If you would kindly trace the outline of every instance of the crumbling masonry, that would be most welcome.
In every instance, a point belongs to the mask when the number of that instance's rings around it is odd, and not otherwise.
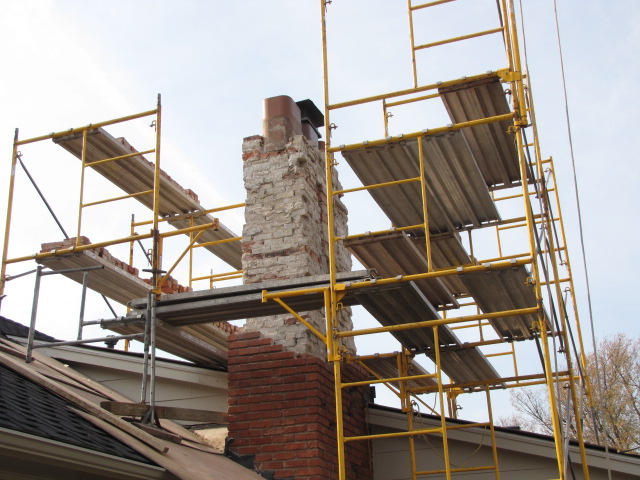
[[[229,428],[233,452],[254,457],[256,468],[278,479],[326,480],[337,478],[337,460],[335,422],[335,402],[331,364],[326,363],[326,345],[290,314],[249,319],[241,332],[229,338]],[[242,259],[245,283],[328,274],[325,167],[322,142],[318,142],[317,128],[322,126],[323,116],[310,101],[296,103],[287,96],[265,99],[264,135],[245,138],[243,145],[244,180],[247,194]],[[351,389],[343,393],[344,407],[350,418],[345,427],[352,435],[366,434],[365,401],[368,387]],[[348,449],[350,479],[371,478],[368,443],[359,441]],[[347,210],[340,200],[335,198],[336,235],[346,235]],[[320,331],[325,332],[324,311],[299,313]],[[346,249],[338,248],[338,271],[351,271],[351,261]],[[362,373],[353,365],[343,369],[343,378],[362,379]],[[351,329],[350,310],[341,311],[342,329]],[[354,351],[353,342],[345,347]]]

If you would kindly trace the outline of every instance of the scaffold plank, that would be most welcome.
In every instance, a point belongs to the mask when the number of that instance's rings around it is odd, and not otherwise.
[[[226,343],[211,344],[215,338],[223,339],[219,334],[201,330],[210,328],[210,323],[285,313],[282,306],[273,301],[263,302],[263,291],[286,294],[298,290],[305,290],[305,294],[288,296],[283,300],[298,313],[324,308],[324,289],[329,287],[327,274],[315,277],[305,277],[283,281],[274,281],[194,292],[188,292],[162,296],[155,307],[158,320],[158,345],[161,349],[201,364],[203,358],[197,359],[201,349],[195,348],[200,340],[206,344],[202,348],[226,350]],[[413,282],[401,282],[387,285],[373,284],[369,287],[350,290],[342,300],[344,306],[362,305],[383,325],[394,325],[421,320],[440,319],[439,315],[424,295]],[[477,379],[498,378],[498,375],[478,349],[443,351],[443,370],[456,382],[472,381]],[[394,336],[406,347],[420,352],[425,351],[434,359],[432,352],[434,345],[433,329],[428,328],[393,332]],[[460,346],[460,342],[449,327],[442,325],[438,329],[441,345]],[[367,271],[338,274],[339,282],[361,281],[369,276]],[[137,333],[141,331],[142,325],[128,325],[109,328],[121,334]],[[146,297],[132,300],[132,307],[140,312],[146,310]],[[212,358],[222,361],[227,360],[222,356]]]
[[[413,282],[403,282],[386,286],[384,290],[372,289],[358,289],[350,293],[348,297],[355,296],[358,303],[365,307],[370,314],[380,323],[385,326],[398,325],[420,321],[437,320],[441,317]],[[499,378],[498,374],[485,356],[476,348],[464,349],[441,350],[441,357],[442,370],[456,383]],[[405,348],[419,352],[426,352],[431,360],[435,361],[435,341],[433,328],[419,328],[421,329],[401,330],[390,332]],[[460,347],[461,342],[450,328],[446,325],[439,325],[438,329],[439,345]]]
[[[383,277],[392,277],[417,273],[423,273],[427,271],[427,256],[425,240],[424,236],[410,236],[403,232],[397,231],[378,234],[372,234],[344,240],[344,244],[365,267],[375,269],[378,274]],[[430,242],[432,262],[434,270],[450,268],[472,264],[472,259],[466,251],[456,233],[431,236]],[[437,279],[424,280],[416,282],[419,287],[432,304],[438,307],[458,307],[457,297],[467,294],[467,289],[456,276],[444,276]]]
[[[502,185],[506,186],[519,182],[521,178],[519,168],[517,149],[515,143],[515,138],[510,129],[514,122],[510,120],[505,120],[498,122],[484,124],[462,129],[462,134],[466,140],[482,174],[487,186],[492,187]],[[450,117],[454,123],[459,123],[506,114],[511,111],[506,98],[506,94],[499,79],[498,75],[494,77],[461,83],[451,86],[440,88],[439,92]]]
[[[479,169],[461,133],[454,131],[443,135],[427,136],[422,139],[424,152],[429,228],[432,233],[442,233],[469,226],[477,226],[501,219]],[[391,142],[387,144],[345,151],[342,154],[362,183],[367,186],[420,177],[418,144],[416,139],[401,142]],[[396,184],[368,190],[395,227],[423,224],[423,205],[420,181],[408,183]]]
[[[398,377],[398,369],[396,357],[379,357],[377,358],[369,358],[362,361],[365,365],[382,378],[393,378]],[[409,388],[426,387],[432,387],[438,384],[433,378],[420,378],[408,381]],[[409,375],[423,375],[431,373],[413,359],[409,366]],[[397,388],[399,388],[399,382],[389,382]]]
[[[537,306],[534,287],[530,280],[531,275],[523,265],[517,267],[485,271],[487,272],[460,275],[460,279],[464,283],[482,311],[488,313],[535,307]],[[498,335],[502,338],[511,339],[533,339],[532,327],[538,319],[536,313],[526,315],[510,316],[489,320]],[[545,313],[545,320],[549,326],[549,321]]]
[[[179,327],[175,327],[158,319],[156,326],[156,345],[160,349],[201,366],[218,367],[227,365],[227,338],[228,332],[218,326],[208,323]],[[144,324],[132,324],[134,325],[109,326],[108,329],[119,334],[132,334],[144,332]]]
[[[137,155],[91,166],[92,168],[128,194],[133,194],[154,189],[155,166],[142,155]],[[183,188],[161,170],[159,191],[160,195],[159,213],[163,217],[181,216],[185,214],[203,212],[204,208],[199,203],[195,194]],[[137,151],[123,138],[115,138],[102,128],[88,131],[85,160],[88,166],[98,161],[130,154]],[[239,241],[206,246],[205,248],[235,268],[241,269],[241,249]],[[78,158],[82,159],[82,148],[83,134],[77,133],[67,136],[57,138],[53,141]],[[237,235],[220,223],[218,230],[210,230],[201,236],[199,243],[235,238]],[[149,194],[133,197],[148,208],[153,209],[153,196]],[[199,215],[196,224],[212,223],[213,218],[208,215]],[[188,218],[184,220],[175,220],[175,227],[190,226]]]
[[[91,250],[85,250],[68,255],[48,257],[38,260],[39,263],[55,271],[62,270],[100,266],[104,268],[90,271],[88,278],[88,288],[100,293],[117,302],[124,305],[128,304],[132,299],[146,296],[147,292],[151,290],[151,286],[138,277],[124,270]],[[79,283],[83,283],[83,271],[76,271],[62,274]]]
[[[474,260],[468,253],[463,245],[457,232],[452,232],[435,236],[431,236],[431,256],[434,269],[444,269],[473,264]],[[442,280],[455,297],[460,297],[468,294],[467,289],[457,276],[444,276]],[[427,255],[426,250],[425,241],[423,236],[411,236],[410,238],[417,247],[419,252],[426,259]]]
[[[221,321],[226,321],[286,313],[283,307],[274,301],[263,302],[263,290],[272,293],[284,293],[299,290],[313,290],[303,295],[293,295],[285,299],[286,303],[297,312],[317,310],[324,307],[324,294],[322,290],[329,287],[329,275],[319,275],[283,280],[279,280],[167,295],[163,295],[157,304],[156,313],[159,318],[169,325],[178,326]],[[369,271],[362,271],[340,273],[336,276],[339,282],[359,281],[370,278]],[[146,310],[146,298],[139,298],[132,301],[132,308],[139,311]]]
[[[364,266],[375,271],[378,275],[384,278],[395,277],[399,275],[418,274],[428,270],[426,257],[404,232],[390,232],[388,233],[344,240],[344,244]],[[443,277],[416,281],[416,285],[431,303],[437,307],[457,307],[458,303],[448,288]],[[425,249],[424,243],[421,248]]]

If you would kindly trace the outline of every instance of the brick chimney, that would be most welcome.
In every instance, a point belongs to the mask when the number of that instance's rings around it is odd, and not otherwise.
[[[231,448],[236,454],[253,456],[257,470],[267,472],[273,479],[322,480],[337,479],[337,454],[335,424],[335,402],[332,367],[327,361],[325,345],[291,315],[285,314],[249,319],[239,333],[229,337],[229,434],[234,440]],[[247,194],[243,235],[243,266],[245,284],[328,274],[328,252],[324,145],[317,130],[324,125],[323,115],[309,99],[295,103],[289,96],[277,96],[264,100],[263,136],[245,137],[243,145],[244,182]],[[365,414],[366,387],[343,391],[343,408],[349,415],[345,435],[361,435],[367,432]],[[348,473],[353,480],[372,478],[367,442],[348,443]],[[337,197],[334,202],[336,235],[347,235],[347,209]],[[297,313],[324,333],[325,318],[323,310]],[[345,248],[337,244],[337,271],[351,271],[351,259]],[[352,364],[341,369],[344,381],[363,379],[364,374]],[[339,318],[343,329],[351,328],[350,310],[345,309]],[[350,338],[345,345],[351,352],[356,350]]]

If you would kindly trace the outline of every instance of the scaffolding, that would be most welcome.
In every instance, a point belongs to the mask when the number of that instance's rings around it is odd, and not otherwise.
[[[242,275],[240,239],[211,215],[245,204],[206,209],[160,170],[161,106],[147,112],[26,140],[15,137],[0,285],[0,297],[8,281],[21,275],[8,276],[6,267],[28,261],[37,261],[36,281],[44,274],[42,267],[66,276],[129,307],[131,315],[87,323],[80,313],[79,338],[83,326],[97,323],[127,338],[144,338],[153,378],[155,347],[199,363],[225,363],[223,337],[213,323],[289,312],[325,343],[334,376],[339,479],[346,480],[345,444],[394,437],[407,438],[411,478],[438,476],[448,479],[460,473],[491,471],[500,479],[499,457],[495,440],[491,392],[544,384],[549,392],[559,479],[565,479],[571,464],[565,443],[573,430],[580,445],[583,477],[590,478],[581,430],[581,398],[591,396],[553,160],[541,156],[528,73],[522,69],[514,0],[497,0],[498,27],[422,44],[417,41],[417,16],[458,0],[440,0],[419,4],[407,0],[412,87],[334,103],[329,72],[328,24],[332,1],[320,0],[323,46],[329,275],[212,289],[215,281],[237,279]],[[51,139],[82,162],[76,237],[32,256],[8,257],[16,165],[21,162],[19,146]],[[456,79],[423,84],[419,77],[420,51],[500,35],[506,63],[493,71]],[[407,419],[407,430],[402,432],[346,437],[342,397],[344,388],[382,384],[396,394]],[[85,208],[134,198],[153,211],[151,220],[130,219],[128,236],[96,243],[83,239],[82,223]],[[390,222],[391,228],[339,237],[334,228],[334,198],[366,191]],[[334,113],[365,105],[380,106],[382,127],[378,139],[333,145]],[[455,466],[448,448],[448,432],[466,428],[485,428],[491,439],[491,465]],[[395,108],[440,101],[451,123],[390,135],[390,118]],[[99,249],[114,245],[129,244],[129,265],[133,266],[135,245],[142,241],[152,242],[145,255],[152,278],[149,283],[105,260]],[[112,137],[104,128],[146,117],[154,117],[155,146],[138,152],[128,142]],[[399,351],[357,356],[341,346],[344,338],[389,333],[403,346]],[[84,171],[89,167],[123,190],[126,195],[90,202],[84,200]],[[208,281],[210,289],[160,297],[175,267],[188,256],[189,287],[196,281]],[[488,422],[454,423],[461,395],[480,394],[486,404]],[[342,330],[338,317],[343,308],[360,304],[381,324],[377,328]],[[426,469],[416,453],[416,442],[423,436],[440,437],[442,444],[442,468]],[[195,275],[193,254],[198,248],[207,250],[230,265],[233,271]],[[167,271],[162,266],[164,240],[176,236],[188,236],[187,245]],[[366,270],[339,273],[335,251],[339,243],[350,250]],[[339,154],[359,181],[358,187],[340,189],[333,187]],[[519,363],[520,345],[534,345],[540,353],[541,368],[531,373]],[[357,362],[372,378],[356,382],[342,382],[343,366]],[[494,230],[492,245],[499,254],[484,259],[478,235]],[[297,313],[325,309],[325,328],[313,326]],[[422,428],[420,409],[432,412],[439,420],[439,427]],[[561,419],[559,401],[564,384],[569,387],[568,404],[562,406],[572,417]],[[506,374],[493,361],[507,356],[512,370]],[[141,401],[147,401],[147,380],[144,372]],[[520,237],[515,244],[504,237],[517,231]],[[437,398],[433,408],[424,399],[425,394]],[[564,366],[555,361],[556,352],[563,353]],[[154,413],[152,381],[149,412]],[[35,307],[30,331],[35,330]],[[154,163],[142,156],[154,154]],[[175,229],[162,232],[162,224]]]
[[[144,343],[141,401],[150,405],[147,421],[155,421],[155,351],[159,348],[200,364],[218,367],[226,364],[226,344],[228,326],[209,324],[176,328],[159,321],[155,315],[155,304],[162,294],[190,290],[193,282],[199,280],[219,281],[237,277],[241,263],[240,238],[210,214],[240,207],[244,204],[207,209],[201,206],[195,193],[183,188],[162,170],[160,164],[161,140],[161,104],[159,95],[156,109],[29,139],[20,139],[16,130],[14,140],[0,280],[0,298],[4,298],[7,282],[35,273],[35,282],[26,357],[27,362],[31,362],[33,349],[40,348],[125,340],[126,350],[131,339],[137,339]],[[77,213],[74,238],[69,236],[27,168],[20,148],[50,140],[80,160]],[[41,252],[24,256],[9,256],[13,214],[17,210],[15,190],[18,164],[22,167],[65,237],[62,241],[41,244]],[[77,340],[59,341],[45,345],[34,342],[42,277],[60,274],[82,285]],[[129,199],[136,200],[151,211],[151,219],[136,222],[132,215],[130,223],[130,236],[93,242],[86,236],[85,225],[93,207],[104,205],[117,215],[121,211],[113,206]],[[151,117],[153,146],[138,152],[124,137],[115,138],[106,129],[129,127],[129,132],[142,130],[136,122],[147,121]],[[203,249],[230,265],[235,271],[194,277],[194,249]],[[87,183],[87,173],[90,169],[123,191],[124,195],[88,201],[87,192],[94,193],[91,182]],[[84,320],[87,288],[97,292],[105,299],[113,317],[99,320]],[[164,249],[165,241],[176,236],[188,239],[187,244],[167,270],[163,270],[163,259],[171,258]],[[179,286],[170,276],[188,254],[189,288]],[[83,339],[83,329],[90,325],[97,325],[120,334]],[[123,262],[111,255],[106,248],[128,245],[129,263]],[[34,270],[9,276],[8,268],[34,261],[38,264]],[[144,297],[148,305],[143,312],[130,312],[132,299]],[[134,251],[139,244],[144,254],[143,263],[140,269],[134,267]],[[126,306],[126,314],[119,316],[108,300]],[[138,275],[145,271],[151,278],[145,280]],[[64,181],[64,188],[71,189],[72,181]],[[150,154],[154,161],[146,160]],[[137,233],[141,228],[149,231]]]
[[[491,390],[543,384],[547,387],[556,448],[558,478],[567,478],[570,461],[565,445],[572,429],[580,445],[583,477],[590,478],[581,427],[582,391],[590,399],[590,386],[585,374],[585,357],[552,158],[542,158],[527,74],[523,69],[513,0],[497,1],[498,27],[422,44],[417,41],[417,16],[458,0],[442,0],[419,4],[407,0],[412,88],[339,102],[332,101],[327,25],[333,7],[330,1],[321,0],[325,109],[326,167],[330,268],[327,332],[328,359],[334,365],[340,480],[345,479],[345,443],[398,436],[408,438],[412,479],[441,475],[448,479],[458,473],[491,469],[500,478],[491,407]],[[341,381],[341,365],[357,361],[377,378],[368,382],[392,384],[407,418],[407,432],[345,437],[341,390],[357,384]],[[418,68],[420,51],[501,34],[507,64],[487,73],[429,84],[421,83]],[[390,221],[392,229],[338,237],[333,225],[333,198],[366,190]],[[333,116],[338,111],[369,104],[381,105],[383,129],[378,139],[333,145]],[[473,467],[455,467],[451,462],[447,441],[448,431],[471,427],[487,428],[492,440],[493,464]],[[388,132],[392,108],[440,99],[450,118],[448,125],[413,130],[392,137]],[[340,338],[389,332],[402,344],[402,352],[357,357],[340,349]],[[347,298],[357,297],[383,326],[351,331],[340,331],[338,313]],[[377,272],[377,279],[346,284],[337,278],[336,244],[344,244],[365,267]],[[484,392],[489,422],[465,425],[447,421],[447,415],[455,419],[459,395]],[[437,470],[424,470],[416,456],[415,443],[421,435],[441,436],[443,465]],[[416,427],[418,394],[436,394],[440,427],[427,429]],[[517,360],[516,343],[534,342],[540,352],[540,372],[524,374]],[[363,186],[338,190],[332,184],[337,155],[341,155]],[[494,229],[498,257],[478,259],[473,236],[484,229]],[[500,376],[490,358],[511,356],[514,373]],[[396,284],[395,299],[366,296],[360,292]],[[508,253],[504,235],[516,229],[525,233],[514,253]],[[560,418],[559,393],[567,384],[571,418]],[[434,373],[410,366],[418,355],[426,355],[434,364]],[[503,219],[498,206],[519,201],[520,213]],[[505,350],[484,354],[482,348],[504,344]],[[566,362],[562,369],[554,358],[557,349]],[[467,341],[460,341],[453,330],[463,332]],[[456,316],[456,312],[473,309],[475,313]]]

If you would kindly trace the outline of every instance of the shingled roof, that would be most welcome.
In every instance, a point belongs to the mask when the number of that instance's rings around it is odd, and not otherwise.
[[[0,364],[0,427],[65,443],[138,462],[154,465],[156,464],[86,420],[73,412],[71,403],[4,366]]]
[[[4,328],[0,334],[0,432],[22,438],[42,439],[41,444],[30,443],[28,447],[45,451],[53,443],[59,448],[84,449],[88,456],[100,456],[123,469],[132,469],[132,475],[125,478],[141,478],[195,480],[211,479],[257,480],[263,477],[226,457],[218,450],[208,445],[205,439],[170,420],[162,419],[162,428],[141,429],[131,423],[131,418],[113,414],[101,407],[103,400],[128,404],[133,401],[123,395],[38,351],[33,352],[33,362],[25,363],[26,347],[6,337],[24,336],[24,330],[4,318],[0,323]],[[30,462],[18,464],[10,473],[21,472],[34,464],[41,468],[56,460],[45,454]],[[66,462],[58,462],[76,474],[84,464],[75,453]],[[0,458],[12,459],[13,450],[0,442]],[[118,472],[98,478],[124,478]],[[19,450],[20,455],[30,458],[31,450]],[[101,472],[106,471],[101,463]]]
[[[1,316],[0,317],[0,335],[7,337],[15,337],[28,338],[29,328],[19,323]],[[36,330],[34,339],[41,341],[48,341],[52,342],[57,340],[55,338],[40,332]]]

